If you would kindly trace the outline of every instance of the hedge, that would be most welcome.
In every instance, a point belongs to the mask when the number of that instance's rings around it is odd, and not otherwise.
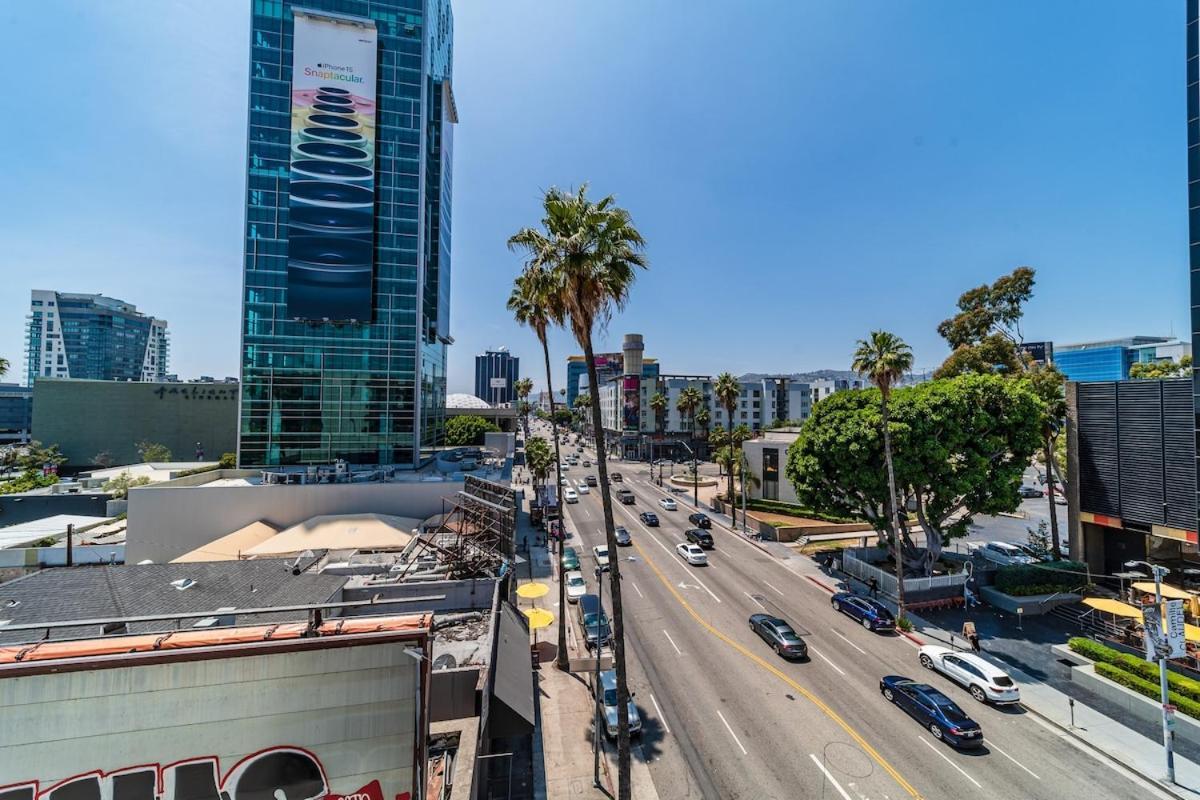
[[[1099,661],[1095,666],[1096,673],[1157,702],[1161,697],[1161,690],[1157,681],[1153,682],[1146,680],[1127,672],[1111,664]],[[1200,702],[1188,698],[1173,692],[1168,692],[1169,701],[1176,706],[1179,711],[1193,718],[1200,719]]]
[[[798,505],[780,501],[747,498],[746,503],[747,509],[820,520],[838,524],[854,523],[861,520],[821,513]],[[735,494],[735,500],[736,508],[740,511],[742,502],[740,494]],[[725,500],[726,496],[724,492],[719,492],[717,499]]]
[[[1064,560],[1046,564],[1006,565],[998,568],[995,579],[995,585],[998,590],[1007,594],[1016,594],[1011,590],[1020,587],[1037,586],[1040,590],[1049,587],[1050,591],[1037,593],[1051,593],[1081,586],[1088,583],[1088,573],[1086,565],[1080,562]]]
[[[1091,659],[1124,671],[1153,684],[1155,688],[1155,696],[1158,696],[1159,669],[1157,665],[1141,658],[1115,649],[1083,637],[1072,637],[1067,644],[1071,650]],[[1172,672],[1168,670],[1168,683],[1172,692],[1200,703],[1200,681]]]

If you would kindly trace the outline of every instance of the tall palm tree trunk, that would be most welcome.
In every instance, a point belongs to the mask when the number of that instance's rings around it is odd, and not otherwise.
[[[630,769],[630,745],[628,712],[629,694],[626,670],[622,595],[620,577],[620,559],[614,556],[618,551],[614,529],[614,517],[606,461],[604,427],[598,423],[601,418],[599,391],[592,391],[590,397],[595,445],[605,529],[605,539],[610,555],[610,573],[613,639],[613,657],[616,676],[618,731],[618,800],[631,800]],[[585,356],[590,386],[599,387],[590,329],[584,341]],[[598,647],[596,655],[600,655]]]
[[[555,409],[550,357],[547,338],[543,335],[541,341],[543,348],[547,385],[549,396],[551,421],[555,450],[556,480],[556,493],[558,497],[559,522],[563,537],[557,544],[558,554],[558,605],[560,612],[558,628],[557,654],[556,665],[561,671],[569,670],[569,662],[567,647],[566,622],[560,616],[567,607],[565,592],[565,577],[563,567],[565,532],[565,504],[562,497],[561,460],[558,430],[554,417]]]
[[[896,503],[896,484],[892,456],[889,423],[889,411],[887,393],[881,393],[881,410],[883,430],[885,460],[888,480],[888,503],[893,531],[896,563],[898,619],[903,618],[904,604],[904,583],[903,552],[899,510]]]
[[[1046,463],[1047,495],[1049,503],[1052,555],[1054,560],[1061,560],[1062,556],[1058,523],[1055,499],[1056,488],[1054,475],[1053,450],[1053,441],[1049,427],[1046,427],[1044,439],[1044,456]]]

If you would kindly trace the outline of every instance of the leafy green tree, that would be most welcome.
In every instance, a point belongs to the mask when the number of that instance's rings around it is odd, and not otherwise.
[[[58,445],[43,446],[40,441],[33,440],[25,447],[23,452],[16,458],[16,466],[23,472],[41,472],[45,465],[51,465],[56,467],[66,462],[67,457],[59,452]]]
[[[447,445],[455,447],[483,445],[484,441],[484,434],[491,432],[499,432],[500,428],[492,422],[482,417],[470,415],[461,415],[447,418],[445,425],[445,436]]]
[[[898,337],[888,331],[878,330],[872,332],[869,339],[859,341],[851,368],[869,379],[879,391],[883,452],[887,475],[887,496],[888,518],[892,525],[897,574],[897,599],[899,616],[903,618],[904,598],[904,561],[903,546],[908,530],[902,529],[897,501],[897,486],[895,478],[889,419],[889,401],[892,388],[912,366],[913,359],[910,347]]]
[[[111,467],[115,462],[115,461],[110,451],[105,450],[98,453],[92,457],[91,462],[94,465],[103,468]]]
[[[597,325],[606,325],[613,311],[625,307],[638,269],[646,268],[645,241],[626,210],[617,206],[611,195],[594,202],[587,197],[586,184],[574,194],[551,188],[543,198],[544,215],[539,228],[524,228],[508,240],[510,246],[528,253],[531,264],[548,269],[558,287],[556,295],[566,313],[566,321],[577,342],[583,347],[589,382],[593,389],[599,386],[593,343],[593,333]],[[609,573],[613,615],[613,657],[616,676],[618,731],[618,799],[627,800],[631,797],[628,710],[629,695],[625,653],[623,607],[619,560],[612,560]],[[607,545],[612,553],[617,551],[610,488],[608,484],[604,434],[598,392],[591,391],[593,429]]]
[[[545,439],[539,437],[526,440],[525,452],[526,464],[537,485],[543,484],[556,464],[556,459]]]
[[[221,455],[218,464],[218,468],[223,469],[234,469],[237,465],[237,457],[235,452],[226,452]]]
[[[164,445],[157,443],[146,441],[138,441],[135,446],[141,462],[170,462],[173,456],[171,450]]]
[[[537,411],[542,418],[553,422],[554,462],[558,483],[561,487],[561,459],[558,428],[562,425],[557,412],[566,409],[556,409],[548,341],[548,330],[551,325],[562,325],[565,314],[558,292],[558,285],[548,268],[531,257],[531,261],[516,279],[506,306],[519,324],[531,328],[542,347],[550,413]],[[565,625],[558,624],[557,668],[564,671],[569,669]],[[558,549],[559,609],[566,608],[565,583],[563,576],[563,556],[561,542]],[[510,249],[514,246],[510,240]],[[560,389],[560,395],[566,392]],[[527,433],[526,442],[530,441]]]
[[[124,471],[104,483],[103,490],[110,493],[113,499],[126,499],[129,489],[149,484],[151,479],[147,476],[141,476],[134,479],[128,471]]]
[[[839,392],[819,402],[789,451],[785,473],[795,487],[799,503],[824,513],[864,519],[895,545],[897,531],[908,568],[928,575],[949,540],[966,535],[974,515],[1014,511],[1020,504],[1018,492],[1025,466],[1041,443],[1042,402],[1024,381],[1011,381],[1001,376],[970,374],[891,391],[889,407],[889,437],[894,448],[894,495],[878,465],[885,460],[880,390]],[[912,507],[926,541],[923,552],[914,547],[908,529],[892,516],[901,504]]]
[[[529,415],[532,408],[528,401],[528,399],[533,389],[533,380],[527,377],[517,380],[514,384],[514,390],[518,401],[517,405],[518,413],[521,423],[524,438],[527,442],[529,438]]]
[[[577,417],[573,412],[563,407],[558,407],[553,414],[553,421],[557,427],[568,428],[576,421]]]
[[[1131,379],[1159,379],[1177,377],[1187,377],[1192,375],[1193,361],[1192,356],[1184,355],[1177,361],[1171,359],[1133,364],[1130,368],[1129,373]]]

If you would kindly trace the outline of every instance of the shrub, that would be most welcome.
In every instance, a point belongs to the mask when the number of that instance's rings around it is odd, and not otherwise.
[[[1067,642],[1071,650],[1093,660],[1116,668],[1154,684],[1157,698],[1159,675],[1159,667],[1139,657],[1118,650],[1086,638],[1074,637]],[[1168,672],[1168,683],[1171,691],[1200,703],[1200,681],[1172,672]]]
[[[43,476],[39,468],[38,470],[27,470],[17,477],[4,482],[0,482],[0,494],[20,493],[50,486],[58,482],[59,478],[55,475]]]
[[[445,423],[445,441],[448,446],[461,446],[482,445],[484,441],[484,434],[488,432],[499,432],[499,428],[489,420],[476,416],[464,415],[448,418]]]
[[[1036,587],[1050,591],[1024,592],[1024,594],[1052,593],[1082,586],[1088,583],[1088,574],[1086,565],[1080,562],[1063,560],[1044,564],[1014,565],[1000,566],[996,573],[995,586],[999,591],[1012,595],[1020,595],[1019,588],[1024,587]]]
[[[236,468],[237,457],[235,452],[226,452],[221,455],[218,464],[219,468],[224,469],[231,469]]]
[[[914,628],[914,625],[909,617],[905,616],[900,616],[897,621],[897,624],[900,629],[905,632],[912,632]]]
[[[1158,681],[1149,681],[1127,672],[1111,664],[1099,661],[1095,666],[1096,673],[1138,693],[1144,696],[1158,701],[1161,696]],[[1200,702],[1181,695],[1175,692],[1168,692],[1169,701],[1177,707],[1179,711],[1193,718],[1200,719]]]
[[[793,504],[780,501],[747,498],[746,503],[747,509],[821,520],[833,523],[851,523],[861,521],[852,518],[820,513],[808,508]],[[739,493],[734,500],[736,506],[740,512],[742,499]]]

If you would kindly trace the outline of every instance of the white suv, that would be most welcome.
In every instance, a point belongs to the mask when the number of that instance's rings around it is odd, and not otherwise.
[[[919,660],[924,667],[941,673],[967,688],[978,702],[1000,704],[1012,704],[1020,701],[1019,689],[1011,678],[1001,669],[973,653],[952,650],[943,646],[925,645],[919,649]]]
[[[992,541],[976,549],[977,553],[986,559],[1000,565],[1023,565],[1036,563],[1036,560],[1024,552],[1018,547],[1009,543],[997,541]]]
[[[579,500],[579,495],[575,489],[568,487],[563,490],[564,499],[566,503],[577,503]]]

